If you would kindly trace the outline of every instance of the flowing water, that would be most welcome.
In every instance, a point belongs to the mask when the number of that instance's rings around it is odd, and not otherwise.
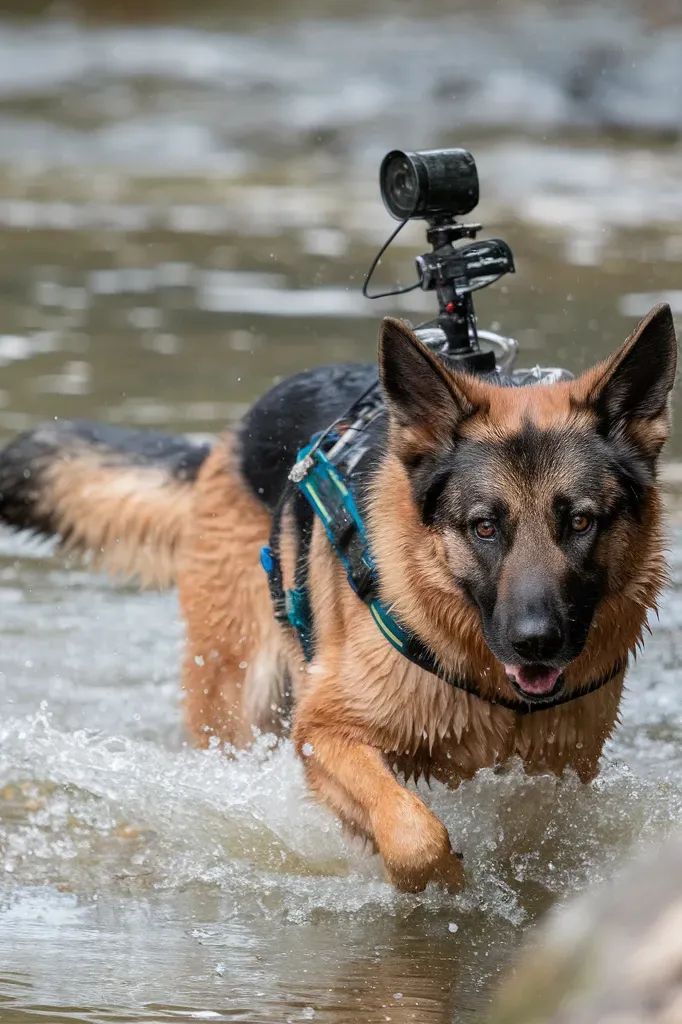
[[[672,5],[479,4],[455,16],[450,5],[292,3],[173,5],[143,23],[134,5],[91,2],[86,19],[0,21],[0,432],[3,439],[43,418],[82,416],[201,435],[216,433],[275,379],[308,365],[347,358],[373,358],[379,314],[390,309],[421,320],[433,307],[421,292],[392,305],[363,301],[357,288],[372,255],[392,226],[379,201],[375,166],[390,146],[469,144],[478,158],[484,199],[476,215],[514,246],[519,272],[479,297],[480,321],[520,338],[525,364],[561,363],[577,370],[611,350],[661,294],[682,313],[682,116],[682,29]],[[0,533],[0,1021],[90,1021],[399,1022],[438,1024],[481,1020],[497,977],[537,917],[552,903],[611,873],[630,848],[672,830],[682,813],[682,719],[679,699],[682,598],[682,519],[677,512],[682,432],[668,451],[673,577],[645,651],[631,670],[622,722],[595,784],[485,772],[455,793],[424,790],[465,855],[472,885],[465,895],[398,895],[384,882],[377,859],[343,836],[336,821],[308,798],[292,750],[261,736],[254,750],[230,759],[221,750],[195,751],[183,733],[178,678],[182,633],[174,594],[138,594],[77,566],[65,567],[39,542]],[[386,283],[410,282],[422,229],[410,227],[379,270]]]

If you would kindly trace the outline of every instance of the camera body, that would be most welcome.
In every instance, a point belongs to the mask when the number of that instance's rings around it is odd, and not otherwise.
[[[390,214],[397,220],[424,218],[433,222],[440,217],[448,219],[470,213],[479,203],[479,182],[477,169],[473,156],[465,149],[446,149],[415,152],[393,150],[383,159],[380,170],[380,188],[383,201]]]
[[[367,290],[372,274],[385,250],[409,219],[424,219],[427,224],[427,239],[432,249],[416,258],[418,280],[415,285],[381,294],[395,296],[416,287],[436,292],[439,308],[437,318],[414,329],[421,340],[448,365],[474,373],[497,374],[517,385],[558,382],[573,377],[568,371],[558,368],[514,369],[518,346],[516,341],[493,332],[478,331],[471,293],[491,284],[507,273],[515,271],[513,254],[507,243],[500,239],[476,240],[483,225],[460,223],[456,218],[470,213],[479,201],[479,178],[473,155],[463,148],[413,152],[393,150],[382,161],[379,178],[382,198],[389,213],[401,223],[379,252],[365,279],[362,293],[370,297]],[[469,243],[456,245],[467,238]]]
[[[495,354],[480,350],[472,299],[473,292],[490,284],[506,273],[514,271],[513,255],[508,245],[500,239],[476,241],[481,224],[461,224],[456,218],[472,211],[479,201],[479,179],[474,157],[464,148],[412,152],[393,150],[382,161],[380,172],[380,190],[387,211],[404,226],[409,219],[424,219],[428,225],[427,238],[433,249],[416,258],[419,288],[436,291],[439,308],[437,327],[443,337],[441,356],[472,372],[495,372]],[[454,246],[465,239],[473,240],[468,244]]]

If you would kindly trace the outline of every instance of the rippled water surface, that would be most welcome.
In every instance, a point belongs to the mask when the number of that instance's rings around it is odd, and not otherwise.
[[[614,347],[661,294],[682,314],[682,148],[680,141],[682,30],[673,5],[479,4],[458,15],[436,3],[427,18],[417,5],[199,4],[159,10],[91,1],[83,21],[38,18],[0,21],[0,434],[3,438],[46,417],[83,416],[202,435],[215,433],[279,376],[322,361],[374,357],[378,317],[389,309],[421,320],[433,307],[419,292],[397,304],[371,305],[358,295],[364,268],[392,225],[376,194],[376,165],[387,147],[461,143],[475,149],[485,198],[476,214],[514,246],[519,272],[479,298],[480,320],[520,339],[526,364],[559,362],[578,370]],[[594,785],[485,772],[455,793],[424,791],[464,852],[472,887],[457,899],[431,889],[421,896],[400,896],[384,883],[377,859],[342,835],[336,821],[307,797],[293,751],[262,736],[254,750],[229,760],[221,750],[195,751],[183,734],[178,679],[181,628],[174,594],[138,594],[52,559],[45,544],[0,534],[0,1022],[14,1024],[38,1016],[51,1021],[227,1020],[249,1022],[462,1022],[483,1019],[492,985],[533,922],[552,902],[608,875],[629,849],[671,829],[682,811],[682,720],[679,700],[682,543],[678,499],[670,489],[673,587],[666,596],[644,653],[631,671],[621,726]],[[414,226],[380,268],[386,283],[411,281],[422,232]],[[682,435],[677,431],[664,473],[669,489],[679,485]]]

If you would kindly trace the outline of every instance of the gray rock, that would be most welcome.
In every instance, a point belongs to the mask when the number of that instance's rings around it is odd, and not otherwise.
[[[523,952],[518,965],[502,988],[491,1015],[490,1024],[682,1024],[682,835],[638,858],[605,888],[588,893],[569,905],[555,909],[540,929],[534,944]]]

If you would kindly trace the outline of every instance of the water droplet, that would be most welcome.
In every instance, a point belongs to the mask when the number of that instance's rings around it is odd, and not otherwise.
[[[450,922],[448,925],[448,931],[451,933],[456,933],[458,930],[458,924],[454,922]]]
[[[303,756],[308,757],[312,756],[314,752],[314,748],[311,743],[305,742],[302,747],[302,752]]]
[[[199,666],[204,666],[205,662],[203,656],[199,655],[195,655],[194,660],[195,664]]]

